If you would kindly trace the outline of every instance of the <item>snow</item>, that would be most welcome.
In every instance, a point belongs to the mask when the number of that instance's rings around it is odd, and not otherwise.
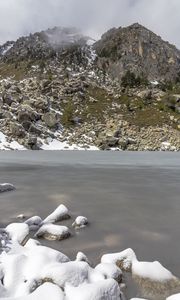
[[[107,254],[103,255],[101,259],[101,263],[112,263],[116,264],[121,261],[124,269],[129,269],[131,267],[133,260],[136,260],[136,256],[134,251],[130,248],[127,249],[121,252],[117,253]]]
[[[94,267],[90,266],[87,256],[83,252],[78,252],[75,261],[71,261],[67,256],[60,252],[51,248],[43,246],[37,241],[31,238],[22,246],[21,244],[29,234],[29,229],[32,226],[41,226],[35,236],[43,236],[45,235],[61,237],[69,234],[69,230],[66,226],[54,225],[53,223],[69,216],[68,210],[64,205],[60,205],[55,211],[46,218],[43,222],[39,216],[34,216],[28,219],[23,223],[12,223],[5,228],[0,230],[1,246],[1,251],[4,250],[0,255],[0,299],[4,300],[8,299],[13,300],[47,300],[51,299],[56,300],[120,300],[124,299],[121,289],[124,285],[119,285],[122,279],[122,272],[117,265],[122,265],[123,270],[132,270],[132,277],[147,279],[154,282],[167,284],[168,281],[175,280],[174,282],[178,282],[177,278],[172,275],[172,273],[165,268],[158,262],[148,262],[138,261],[135,252],[130,248],[120,252],[102,255],[101,263]],[[180,300],[180,293],[167,298],[167,300]],[[80,216],[76,220],[79,218],[78,224],[81,224],[84,217]],[[133,298],[130,300],[144,300],[139,298]]]
[[[19,142],[14,141],[10,142],[7,141],[7,136],[5,135],[1,132],[0,133],[0,150],[26,150],[26,148],[18,143]]]
[[[169,142],[162,142],[161,145],[161,151],[169,151],[167,150],[172,151],[176,151],[177,150],[175,146],[171,145],[171,143]]]
[[[39,300],[49,300],[49,295],[51,295],[51,299],[56,300],[62,300],[64,299],[64,295],[61,289],[57,286],[51,283],[44,283],[43,285],[38,288],[31,294],[26,296],[20,297],[0,298],[2,300]]]
[[[98,264],[95,268],[95,270],[99,271],[101,273],[106,277],[104,278],[112,278],[118,281],[120,281],[122,277],[122,272],[119,267],[118,268],[115,264],[107,263],[102,263]]]
[[[61,221],[69,218],[70,216],[69,217],[69,212],[66,206],[62,204],[60,205],[48,216],[44,219],[43,224],[48,223],[53,223]]]
[[[88,219],[87,218],[82,216],[78,216],[75,220],[75,222],[71,225],[76,228],[76,227],[81,228],[85,227],[88,223]]]
[[[71,286],[67,285],[66,288],[66,296],[67,300],[77,299],[80,300],[115,300],[120,299],[120,293],[121,295],[120,289],[117,283],[117,282],[112,279],[106,279],[108,280],[103,280],[98,282],[98,283],[87,284],[83,284],[78,287],[75,288]]]
[[[78,252],[76,256],[76,261],[82,261],[87,262],[90,266],[91,264],[88,259],[86,255],[82,252]]]
[[[68,144],[68,142],[62,142],[57,139],[51,139],[46,142],[42,140],[39,140],[42,144],[40,148],[43,150],[87,150],[87,148],[86,148],[81,145],[82,146],[75,144],[71,144],[73,145]],[[93,146],[89,146],[88,149],[89,150],[100,150],[97,147]]]
[[[61,240],[66,238],[70,236],[70,232],[68,228],[69,227],[57,225],[51,224],[46,224],[42,226],[35,235],[35,236],[39,238],[43,237],[50,240]]]
[[[69,141],[62,142],[56,138],[49,138],[45,140],[38,138],[38,141],[41,145],[40,149],[43,150],[99,150],[96,146],[90,145],[87,147],[86,147],[83,145],[72,144],[71,146],[68,142]],[[0,150],[27,150],[24,146],[19,144],[18,142],[14,140],[10,142],[8,142],[8,137],[4,134],[1,131],[0,133]]]
[[[167,298],[166,300],[180,300],[180,293],[176,294],[175,294]]]
[[[155,80],[150,82],[151,84],[156,86],[157,85],[160,83],[156,80]]]
[[[161,265],[158,261],[150,262],[145,262],[133,261],[132,268],[132,274],[138,276],[142,278],[150,279],[150,280],[159,282],[159,281],[163,282],[168,281],[175,278],[170,271],[169,271]]]
[[[7,232],[9,235],[10,239],[12,239],[12,241],[16,241],[21,244],[22,243],[23,243],[25,239],[26,239],[29,234],[29,228],[27,224],[23,223],[13,223],[9,225],[5,228]]]
[[[51,265],[46,269],[45,267],[41,275],[42,278],[48,278],[52,279],[54,283],[58,285],[60,287],[64,288],[66,284],[70,284],[72,286],[76,287],[83,283],[88,282],[89,266],[86,262],[71,262],[73,261],[62,264],[58,264],[56,263]]]
[[[4,55],[13,47],[14,43],[11,44],[5,48],[1,54],[2,55]]]
[[[15,189],[14,185],[13,185],[9,183],[2,183],[4,184],[0,184],[0,193],[3,192],[10,191]]]

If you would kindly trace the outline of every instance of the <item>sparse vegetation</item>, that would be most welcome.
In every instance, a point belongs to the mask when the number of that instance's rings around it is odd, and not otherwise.
[[[141,86],[145,86],[148,85],[148,81],[145,77],[137,76],[132,72],[131,71],[127,71],[125,75],[122,77],[121,82],[122,87],[127,88],[132,88]]]

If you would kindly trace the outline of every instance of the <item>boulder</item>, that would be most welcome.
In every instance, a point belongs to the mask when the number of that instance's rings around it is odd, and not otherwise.
[[[82,216],[78,216],[75,221],[72,225],[73,227],[78,228],[82,228],[86,226],[87,226],[88,222],[88,219],[87,218]]]
[[[43,238],[49,240],[60,240],[58,241],[68,238],[70,236],[70,232],[68,228],[69,227],[57,225],[51,224],[44,224],[38,231],[35,235],[35,237],[39,238]]]
[[[57,126],[59,122],[59,119],[56,113],[52,112],[48,112],[44,114],[43,119],[45,123],[48,127],[53,128]]]
[[[14,122],[11,122],[10,125],[10,130],[11,134],[15,137],[23,138],[25,135],[25,131],[22,125],[18,123]]]

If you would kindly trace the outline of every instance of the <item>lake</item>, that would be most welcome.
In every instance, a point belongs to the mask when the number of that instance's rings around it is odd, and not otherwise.
[[[118,252],[130,247],[134,250],[139,260],[153,261],[158,260],[176,275],[180,277],[180,265],[179,261],[180,243],[180,153],[154,152],[111,152],[89,151],[41,151],[37,152],[29,151],[0,151],[0,182],[9,182],[15,185],[16,191],[0,194],[0,219],[1,227],[15,220],[17,215],[22,214],[28,217],[35,215],[45,217],[61,203],[65,204],[71,212],[72,219],[62,223],[70,226],[77,215],[85,215],[91,223],[87,228],[76,232],[71,228],[73,236],[62,242],[42,242],[45,244],[63,252],[73,259],[78,251],[83,251],[93,263],[98,263],[103,253]]]

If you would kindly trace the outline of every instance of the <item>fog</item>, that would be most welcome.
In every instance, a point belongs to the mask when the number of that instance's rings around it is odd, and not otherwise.
[[[8,40],[14,40],[21,36],[55,26],[74,26],[82,30],[84,33],[89,35],[94,38],[98,39],[104,31],[112,27],[126,26],[136,22],[138,22],[152,30],[156,33],[162,36],[162,38],[171,42],[180,48],[180,38],[179,34],[180,28],[180,20],[179,16],[180,8],[180,0],[121,0],[0,0],[0,44]]]

